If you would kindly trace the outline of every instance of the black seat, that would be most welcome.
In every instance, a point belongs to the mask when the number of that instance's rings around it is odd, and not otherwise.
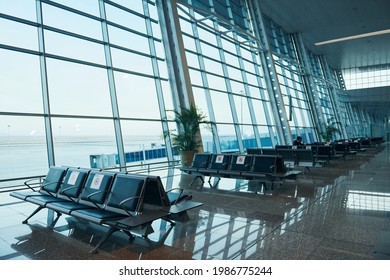
[[[75,201],[78,197],[82,188],[83,188],[85,181],[90,170],[86,169],[74,168],[69,168],[66,173],[65,177],[60,185],[58,192],[54,195],[32,196],[28,196],[25,200],[28,202],[38,205],[38,208],[22,223],[27,223],[29,219],[37,213],[44,208],[47,208],[47,205],[54,202],[68,202]]]
[[[46,204],[46,208],[56,211],[58,215],[65,214],[71,214],[72,211],[76,210],[92,208],[103,208],[103,204],[105,201],[106,196],[116,174],[112,172],[106,171],[97,170],[93,170],[89,172],[88,176],[79,196],[76,200],[73,199],[69,201],[56,201]]]
[[[243,175],[249,177],[247,178],[252,178],[265,177],[265,174],[273,173],[275,171],[276,165],[276,160],[275,162],[276,156],[270,155],[255,155],[254,154],[252,163],[251,168],[248,172],[243,172]]]
[[[102,244],[115,232],[119,230],[123,231],[132,239],[134,239],[131,229],[140,228],[143,236],[147,236],[151,231],[150,223],[155,220],[169,215],[168,211],[143,211],[143,203],[146,181],[147,183],[147,176],[134,174],[118,173],[115,177],[112,185],[107,195],[103,208],[91,208],[74,210],[70,214],[75,217],[85,221],[109,227],[105,235],[91,251],[91,253],[96,253]]]
[[[77,218],[83,219],[98,224],[103,224],[106,220],[123,218],[129,215],[133,215],[141,212],[142,201],[141,198],[143,194],[146,177],[144,176],[139,176],[132,174],[118,173],[115,177],[112,186],[109,190],[104,208],[95,207],[95,208],[80,209],[72,211],[71,215]]]
[[[260,148],[247,148],[246,150],[247,154],[252,154],[250,155],[258,154],[262,154],[262,149]]]
[[[277,154],[277,150],[274,148],[262,148],[261,150],[261,154],[266,155],[275,155]]]
[[[288,148],[289,149],[281,148],[279,149],[277,149],[277,154],[281,156],[282,156],[284,162],[288,167],[293,168],[296,164],[297,163],[296,156],[296,152],[295,154],[296,149]]]
[[[231,161],[227,170],[222,170],[219,172],[222,176],[226,177],[237,178],[245,178],[242,174],[244,173],[242,172],[247,172],[250,170],[253,156],[251,155],[232,155],[231,157]]]
[[[317,154],[314,154],[312,149],[299,149],[295,151],[296,155],[297,165],[301,167],[319,167],[323,166],[326,162],[326,160],[317,159]]]
[[[208,166],[210,161],[211,155],[212,154],[206,153],[196,153],[192,162],[192,164],[193,165],[189,166],[182,167],[179,169],[187,173],[191,174],[192,172],[196,172],[200,169],[207,169]]]
[[[218,184],[222,176],[220,172],[228,169],[232,155],[228,154],[213,154],[208,168],[205,170],[201,170],[200,173],[204,175],[209,177],[208,184],[209,182],[210,187],[216,187]],[[217,179],[217,182],[214,184],[211,183],[211,179],[214,177],[218,178]]]
[[[209,174],[207,175],[214,174],[212,175],[217,174],[222,170],[226,170],[228,167],[230,163],[230,160],[232,155],[228,154],[213,154],[211,160],[209,167],[205,172],[205,174]]]
[[[202,186],[204,182],[203,175],[204,171],[208,168],[211,158],[212,154],[208,153],[195,153],[193,161],[191,166],[189,166],[181,167],[180,170],[186,173],[194,176],[193,180],[191,181],[190,186],[199,178],[202,182]],[[174,199],[174,193],[172,193],[170,198]]]
[[[26,186],[31,190],[29,191],[19,191],[11,192],[10,195],[14,197],[25,201],[27,197],[34,196],[56,196],[57,193],[65,175],[68,168],[64,167],[51,166],[48,171],[42,182],[40,178],[35,178],[25,181],[24,184]],[[38,184],[39,189],[37,190],[33,187]]]
[[[172,220],[178,221],[184,221],[189,219],[187,212],[189,210],[200,206],[204,203],[195,202],[189,200],[193,197],[191,195],[183,193],[182,189],[178,188],[174,188],[166,191],[160,177],[158,176],[149,176],[145,187],[144,204],[144,209],[155,209],[164,211],[169,212],[169,216],[162,217],[172,223],[171,219]],[[169,194],[174,193],[180,195],[173,200],[169,195]],[[181,189],[179,192],[175,192],[177,189]]]

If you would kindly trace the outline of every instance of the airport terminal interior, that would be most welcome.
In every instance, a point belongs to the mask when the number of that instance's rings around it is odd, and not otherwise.
[[[390,260],[390,47],[390,2],[386,0],[331,0],[325,1],[295,0],[18,0],[0,0],[0,260]],[[195,113],[198,122],[186,133],[194,121],[185,119],[185,112]],[[191,149],[184,146],[193,140]]]

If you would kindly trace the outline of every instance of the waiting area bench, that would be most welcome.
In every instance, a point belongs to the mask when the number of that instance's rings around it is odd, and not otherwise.
[[[54,166],[49,168],[47,175],[37,190],[28,181],[24,184],[32,190],[11,192],[10,196],[38,205],[37,209],[22,222],[28,224],[28,220],[41,210],[45,208],[57,212],[57,220],[63,213],[84,221],[108,227],[107,232],[90,253],[96,253],[104,242],[115,232],[120,230],[126,233],[131,239],[135,238],[133,233],[141,234],[145,239],[153,230],[151,224],[158,219],[167,220],[173,227],[176,221],[186,221],[188,210],[201,206],[202,203],[191,201],[191,196],[183,193],[181,189],[177,192],[166,191],[159,176],[145,175],[70,167],[58,167]]]
[[[322,154],[323,150],[318,151],[318,146],[308,146],[304,148],[299,148],[292,146],[280,146],[280,145],[273,149],[269,148],[251,148],[247,149],[247,154],[267,155],[272,154],[281,156],[285,165],[290,169],[297,167],[302,167],[306,170],[310,170],[309,167],[321,167],[327,163],[331,157],[331,147],[329,146],[328,154]],[[318,154],[324,155],[324,159]]]
[[[266,182],[271,182],[273,187],[275,183],[282,183],[284,179],[291,179],[296,177],[302,171],[287,169],[281,156],[277,155],[265,155],[231,154],[196,153],[191,166],[181,167],[180,170],[195,177],[190,184],[191,186],[198,178],[204,183],[203,177],[209,177],[208,184],[209,182],[210,187],[216,187],[221,179],[222,178],[228,178],[250,180],[259,180],[266,187]],[[217,178],[217,182],[213,185],[211,183],[211,178]]]

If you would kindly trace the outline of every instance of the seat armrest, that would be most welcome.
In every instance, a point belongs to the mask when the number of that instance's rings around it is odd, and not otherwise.
[[[73,187],[69,187],[61,191],[60,194],[62,194],[69,198],[70,200],[75,201],[74,199],[69,196],[66,192],[68,192],[68,191],[79,187],[75,186],[71,186]]]
[[[97,191],[88,195],[86,199],[92,203],[98,208],[102,209],[102,207],[101,207],[95,202],[91,200],[91,197],[98,194],[103,193],[107,193],[107,191],[105,190],[103,191]]]
[[[49,195],[53,197],[54,197],[54,195],[44,187],[54,184],[58,184],[58,182],[49,182],[51,183],[43,184],[41,185],[41,189],[42,189]]]
[[[132,196],[134,197],[130,197],[121,201],[119,204],[122,208],[129,216],[133,216],[134,215],[130,212],[134,212],[138,213],[139,211],[139,209],[134,210],[136,211],[131,211],[125,207],[125,203],[129,202],[130,201],[141,197],[139,196]]]
[[[184,190],[181,188],[173,188],[165,192],[167,193],[171,192],[175,190],[179,190],[179,194],[173,204],[177,204],[178,201],[181,196],[181,194],[182,194]]]
[[[41,179],[39,178],[31,178],[33,179],[26,180],[24,183],[24,185],[31,189],[32,191],[36,192],[36,190],[30,185],[30,181],[31,182]],[[43,185],[39,184],[39,188],[40,187]],[[36,183],[38,183],[37,181]]]

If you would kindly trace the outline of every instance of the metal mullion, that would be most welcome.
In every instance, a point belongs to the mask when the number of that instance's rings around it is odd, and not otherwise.
[[[291,96],[290,89],[288,89],[291,100],[291,102],[293,97],[297,101],[298,109],[303,125],[302,129],[304,130],[306,139],[310,139],[309,135],[308,134],[307,128],[311,127],[312,129],[312,124],[306,124],[304,114],[306,115],[307,114],[307,110],[302,108],[302,106],[301,102],[305,103],[303,99],[303,102],[300,98]],[[292,76],[291,80],[293,85],[294,92],[298,92],[297,84],[301,84],[301,81],[297,82]],[[287,43],[284,36],[282,38],[283,45],[286,51],[288,54]],[[285,75],[285,71],[286,73],[285,67],[281,67],[285,82],[287,82],[287,78]],[[293,115],[297,120],[296,114],[294,110],[292,110]],[[302,79],[302,75],[298,74],[297,73],[298,79]],[[293,108],[294,107],[290,103],[289,106],[292,106],[291,108]],[[295,125],[296,128],[300,126]],[[287,61],[287,62],[289,66],[289,61]]]
[[[104,41],[96,39],[90,37],[75,33],[64,30],[54,27],[46,25],[43,25],[43,29],[46,30],[58,33],[72,37],[73,37],[87,41],[99,44],[104,44]]]
[[[21,18],[6,14],[0,13],[0,18],[1,18],[12,21],[20,23],[31,26],[37,27],[40,25],[36,22],[35,22]]]
[[[244,65],[241,51],[240,47],[237,43],[236,46],[236,51],[238,56],[238,60],[241,72],[242,80],[243,80],[244,90],[245,95],[248,105],[251,120],[252,124],[252,128],[255,136],[256,144],[257,142],[257,147],[260,147],[261,145],[260,137],[257,126],[254,125],[257,123],[256,118],[254,111],[254,107],[250,95],[248,95],[249,91],[248,83],[247,79]],[[235,37],[238,34],[234,34]]]
[[[119,164],[121,171],[126,171],[126,161],[125,156],[123,138],[120,120],[119,108],[116,94],[115,81],[112,62],[111,54],[109,44],[109,39],[108,28],[106,20],[106,13],[104,4],[104,0],[99,0],[99,8],[101,20],[103,39],[105,43],[104,46],[106,63],[107,65],[107,73],[109,88],[112,111],[116,142],[118,151],[118,156]],[[125,170],[122,170],[124,168]]]
[[[258,37],[262,39],[262,44],[264,44],[267,48],[266,52],[261,52],[260,54],[261,62],[264,67],[264,78],[267,84],[267,87],[271,94],[269,94],[271,105],[273,108],[274,117],[276,128],[278,134],[279,144],[285,144],[291,142],[292,137],[289,125],[287,121],[284,103],[281,92],[280,85],[278,81],[276,69],[275,64],[272,53],[270,49],[271,48],[270,43],[268,39],[268,35],[265,29],[263,18],[258,1],[254,0],[248,0],[249,10],[253,13],[254,25]]]
[[[123,51],[139,55],[140,56],[148,57],[154,59],[154,58],[160,61],[165,61],[165,59],[157,56],[158,55],[150,55],[137,51],[121,46],[115,44],[111,44],[110,42],[109,46],[112,48],[118,49]]]
[[[132,14],[136,16],[140,17],[146,20],[148,20],[148,17],[145,15],[137,12],[126,7],[116,3],[109,0],[104,0],[105,3],[109,4],[109,5],[114,7],[119,8],[119,9]],[[149,18],[150,21],[154,23],[158,23],[158,21],[153,19]]]
[[[64,5],[53,1],[47,0],[41,0],[41,2],[49,5],[52,6],[68,11],[85,17],[96,20],[100,22],[102,19],[96,16],[78,10]]]
[[[227,33],[235,31],[238,33],[243,34],[251,38],[259,44],[259,51],[265,50],[262,44],[253,34],[249,33],[245,30],[244,30],[240,27],[236,26],[229,21],[225,19],[220,17],[219,15],[215,13],[214,9],[210,6],[211,10],[205,10],[201,8],[182,2],[180,4],[189,8],[192,8],[193,10],[200,11],[200,13],[206,14],[210,14],[217,22],[221,22],[225,25],[229,26],[231,29],[226,32],[222,32],[217,28],[215,26],[213,27],[206,25],[201,22],[198,23],[206,29],[212,30],[217,33],[222,37],[226,37],[231,40],[235,40],[223,33]],[[178,8],[181,10],[191,18],[192,16],[186,11],[178,5]],[[197,18],[193,18],[194,21],[197,21]]]
[[[55,166],[55,159],[53,137],[52,124],[51,120],[49,94],[47,75],[47,69],[45,53],[45,45],[44,36],[43,25],[42,4],[40,0],[36,0],[36,11],[38,27],[38,44],[40,53],[39,57],[40,69],[41,83],[43,106],[44,117],[45,129],[46,145],[48,156],[48,166]]]
[[[320,121],[324,119],[324,116],[322,110],[321,102],[318,96],[317,90],[312,87],[315,83],[310,65],[302,38],[301,34],[294,34],[293,37],[295,41],[297,50],[298,57],[301,61],[306,70],[307,75],[303,76],[303,80],[306,91],[306,95],[311,106],[311,114],[314,124],[316,128],[315,130],[317,133],[317,138],[319,138],[320,133],[324,128],[325,123]]]
[[[147,38],[151,37],[155,40],[159,42],[161,42],[161,39],[155,38],[151,36],[149,36],[143,33],[133,29],[131,29],[122,25],[116,23],[108,20],[106,21],[107,25],[115,27],[120,29],[137,35],[143,37]]]
[[[211,123],[211,128],[213,136],[213,140],[216,153],[221,153],[221,145],[217,127],[216,122],[213,104],[212,100],[207,76],[204,62],[203,57],[203,53],[201,47],[200,40],[197,28],[197,24],[193,21],[191,24],[194,36],[195,47],[197,51],[196,56],[197,54],[202,81],[204,88],[205,95],[208,111],[209,118]],[[191,9],[189,13],[193,15],[194,11]]]
[[[244,152],[244,148],[243,133],[242,129],[244,128],[243,118],[240,119],[241,125],[239,125],[238,121],[238,117],[232,88],[231,87],[231,79],[241,83],[243,81],[239,81],[230,78],[228,70],[222,43],[222,34],[219,35],[221,36],[217,36],[217,42],[221,59],[222,65],[222,69],[228,79],[225,78],[225,82],[232,111],[234,126],[237,136],[238,147],[240,152]],[[232,35],[233,43],[236,49],[236,53],[233,55],[239,58],[237,51],[237,43],[239,46],[240,42],[237,39],[237,33],[241,30],[246,34],[246,30],[242,30],[241,28],[237,28],[232,19],[233,19],[232,10],[230,6],[230,1],[226,0],[229,17],[229,22],[233,28],[232,31]],[[219,29],[219,25],[216,21],[213,26]],[[243,117],[243,109],[241,105],[241,114]],[[214,5],[213,7],[214,13],[215,11]],[[244,100],[240,99],[240,104],[242,101]],[[240,98],[244,98],[241,96],[240,94]],[[250,36],[249,34],[246,36]]]
[[[337,97],[337,92],[336,94],[335,89],[332,85],[328,90],[329,100],[331,103],[333,111],[333,115],[336,120],[338,124],[343,124],[343,121],[338,117],[341,115],[339,103],[340,102]],[[325,60],[324,56],[320,56],[320,62],[322,66],[324,76],[326,80],[330,80],[332,79],[329,67]],[[342,137],[345,138],[347,134],[347,132],[345,128],[346,126],[344,122],[344,125],[337,125],[340,127],[338,127],[342,133]]]
[[[222,39],[221,36],[217,36],[217,40],[216,38],[218,50],[221,61],[222,68],[225,78],[225,84],[230,105],[231,113],[232,113],[233,123],[235,131],[239,149],[240,152],[243,152],[244,150],[242,139],[242,134],[240,128],[239,122],[235,105],[234,97],[232,93],[232,90],[226,62],[223,51]],[[214,22],[215,27],[218,23]]]
[[[254,63],[254,67],[257,81],[258,84],[260,97],[259,100],[262,101],[263,108],[266,121],[266,125],[268,129],[268,132],[270,136],[272,145],[275,146],[274,139],[275,138],[274,131],[273,129],[269,129],[273,127],[271,124],[272,122],[270,115],[267,105],[268,102],[270,102],[269,97],[268,100],[264,93],[267,89],[263,87],[262,80],[260,79],[264,78],[261,76],[260,67],[258,63],[257,64],[257,59],[256,54],[252,52],[252,63]],[[261,147],[261,136],[259,136],[260,138],[260,146],[258,147]],[[268,96],[269,94],[267,90]]]
[[[13,51],[29,54],[41,56],[39,55],[43,55],[43,53],[39,51],[36,51],[22,48],[18,47],[11,46],[2,44],[0,44],[0,49],[3,49]]]
[[[167,117],[164,100],[163,91],[160,79],[154,79],[155,83],[156,91],[159,107],[162,129],[164,133],[169,131],[169,126],[167,121]],[[149,37],[148,42],[151,56],[153,72],[156,77],[160,76],[157,57],[156,52],[155,44],[154,40]],[[146,28],[148,35],[153,36],[153,31],[152,29],[149,11],[148,2],[144,0],[143,3],[143,7],[145,15]],[[169,161],[173,161],[174,157],[171,141],[167,134],[165,138],[166,147],[167,155]]]
[[[286,75],[285,65],[281,62],[280,67],[281,73],[277,73],[278,76],[283,78],[284,82],[284,88],[286,89],[287,95],[288,100],[289,98],[289,103],[291,103],[293,97],[290,90],[291,90],[288,81],[289,80]],[[278,39],[278,34],[276,33],[274,24],[271,21],[271,26],[270,28],[275,39],[276,55],[282,55],[281,50],[281,48]],[[288,119],[292,121],[295,119],[294,124],[295,130],[297,130],[297,117],[294,110],[293,109],[292,104],[289,104],[289,110],[288,110],[291,115],[288,116]],[[294,87],[294,80],[292,77],[290,80]],[[281,93],[283,95],[282,90]],[[287,118],[287,113],[286,116]]]

